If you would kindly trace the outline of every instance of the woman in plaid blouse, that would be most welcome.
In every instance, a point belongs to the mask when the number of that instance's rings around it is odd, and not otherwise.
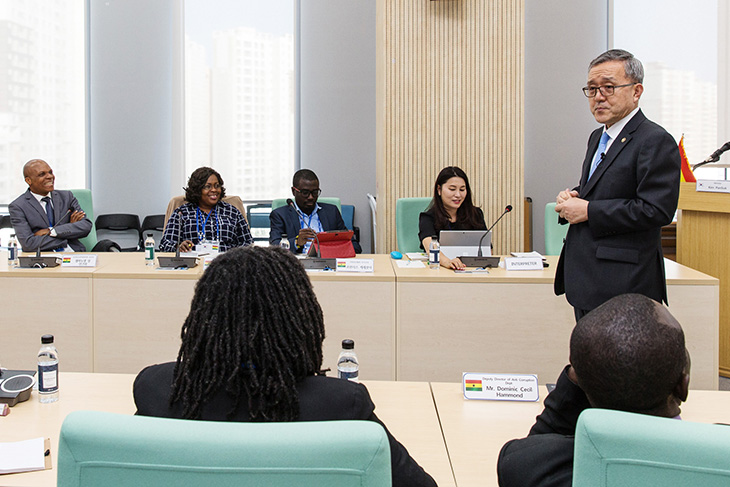
[[[192,173],[185,188],[187,202],[174,210],[168,221],[160,243],[160,251],[167,252],[175,251],[178,244],[181,252],[191,251],[199,243],[217,243],[219,251],[225,251],[235,247],[251,245],[253,241],[247,222],[239,210],[222,200],[225,195],[224,183],[219,173],[210,167],[200,167]]]

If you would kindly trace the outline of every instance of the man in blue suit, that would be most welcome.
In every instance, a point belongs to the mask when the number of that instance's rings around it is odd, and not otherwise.
[[[29,187],[27,191],[14,200],[9,206],[11,221],[23,251],[50,250],[84,252],[86,249],[79,239],[88,236],[93,224],[86,216],[76,199],[70,191],[54,190],[55,177],[51,168],[44,160],[34,159],[27,162],[23,168],[24,178]]]
[[[576,320],[613,297],[625,293],[640,293],[659,302],[667,302],[667,297],[661,241],[661,227],[671,222],[677,207],[680,177],[680,157],[676,141],[663,128],[647,119],[639,108],[639,100],[643,92],[643,66],[632,54],[622,50],[609,50],[593,60],[590,65],[587,85],[583,90],[595,119],[602,125],[590,135],[579,186],[559,192],[555,210],[560,214],[560,222],[570,224],[555,275],[555,294],[565,293],[568,301],[574,307]]]
[[[292,252],[306,254],[309,250],[316,233],[326,231],[347,230],[346,226],[338,209],[335,205],[316,202],[321,193],[318,177],[313,171],[306,169],[301,169],[294,174],[291,191],[294,197],[293,205],[284,206],[273,210],[270,214],[270,232],[269,241],[271,245],[279,245],[282,235],[286,235]],[[360,247],[354,242],[356,252]]]

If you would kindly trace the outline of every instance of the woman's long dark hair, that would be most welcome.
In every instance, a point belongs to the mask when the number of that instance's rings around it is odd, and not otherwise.
[[[468,178],[465,172],[457,166],[448,166],[441,170],[434,185],[433,198],[428,208],[433,213],[434,217],[435,229],[438,231],[448,228],[450,221],[442,200],[439,190],[447,181],[453,177],[458,177],[464,180],[466,187],[466,196],[457,211],[457,222],[469,228],[480,228],[484,223],[477,208],[473,204],[471,196],[471,190]]]
[[[189,314],[182,328],[182,343],[176,363],[170,405],[180,402],[183,418],[198,419],[207,399],[223,389],[233,400],[233,408],[227,413],[229,418],[234,416],[242,401],[246,399],[251,421],[293,421],[300,415],[296,383],[320,371],[322,362],[322,342],[325,337],[323,315],[305,270],[292,254],[277,247],[249,247],[231,249],[213,261],[197,283]]]
[[[183,188],[185,192],[185,199],[189,202],[197,206],[200,202],[202,195],[203,188],[207,182],[208,178],[212,175],[216,176],[220,185],[220,193],[219,202],[225,197],[225,191],[224,182],[220,174],[212,168],[208,167],[200,167],[194,171],[189,178],[187,185],[187,187]]]

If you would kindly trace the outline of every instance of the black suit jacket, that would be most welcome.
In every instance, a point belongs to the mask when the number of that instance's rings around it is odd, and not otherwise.
[[[561,374],[553,391],[545,398],[543,411],[538,417],[526,438],[513,440],[505,444],[499,454],[497,465],[498,480],[501,487],[571,487],[574,455],[574,438],[578,417],[582,411],[590,407],[588,400],[582,390],[567,377],[567,366]]]
[[[54,209],[54,216],[57,223],[54,227],[57,236],[53,238],[49,235],[39,236],[33,235],[37,230],[49,228],[49,224],[46,212],[29,190],[9,204],[9,210],[12,224],[23,251],[36,251],[40,246],[41,250],[51,250],[68,245],[76,252],[83,252],[87,249],[78,239],[88,236],[93,224],[87,217],[75,223],[69,223],[70,216],[67,212],[82,211],[78,202],[70,191],[55,190],[49,193]]]
[[[287,205],[278,208],[272,211],[269,216],[270,220],[270,230],[269,243],[273,246],[278,246],[281,240],[282,235],[286,234],[290,244],[290,248],[292,252],[301,252],[296,246],[296,237],[299,233],[300,229],[300,221],[296,211],[293,207]],[[348,230],[336,205],[322,203],[316,203],[321,207],[318,211],[318,215],[324,231]],[[355,242],[353,236],[353,245],[357,253],[362,252],[359,244]]]
[[[297,384],[300,409],[299,421],[358,420],[370,420],[381,424],[385,430],[389,441],[391,458],[393,486],[436,486],[435,481],[416,462],[407,451],[389,432],[385,426],[376,416],[374,412],[375,407],[364,385],[341,379],[318,376],[310,376]],[[133,393],[138,415],[174,418],[182,418],[182,413],[179,403],[170,408],[169,401],[174,374],[174,362],[149,366],[141,371],[134,382]],[[210,399],[202,408],[202,420],[221,421],[229,420],[226,416],[233,406],[233,401],[225,391],[218,391],[212,395]],[[244,397],[231,421],[249,422],[248,402]]]
[[[589,168],[603,129],[599,128],[590,135],[580,185],[576,188],[581,198],[588,200],[588,221],[570,225],[556,271],[555,294],[565,294],[570,304],[576,308],[590,311],[614,296],[630,292],[643,294],[659,302],[667,300],[661,240],[661,227],[671,222],[677,207],[681,163],[676,141],[660,126],[650,121],[639,111],[627,124],[612,144],[592,177],[588,179]]]

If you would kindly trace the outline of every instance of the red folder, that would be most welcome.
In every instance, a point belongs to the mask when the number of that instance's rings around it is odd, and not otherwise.
[[[345,231],[341,231],[321,232],[317,234],[321,249],[321,258],[349,258],[357,256],[351,240],[355,232],[350,230]],[[317,240],[314,240],[309,253],[311,255],[316,255],[317,245]]]

